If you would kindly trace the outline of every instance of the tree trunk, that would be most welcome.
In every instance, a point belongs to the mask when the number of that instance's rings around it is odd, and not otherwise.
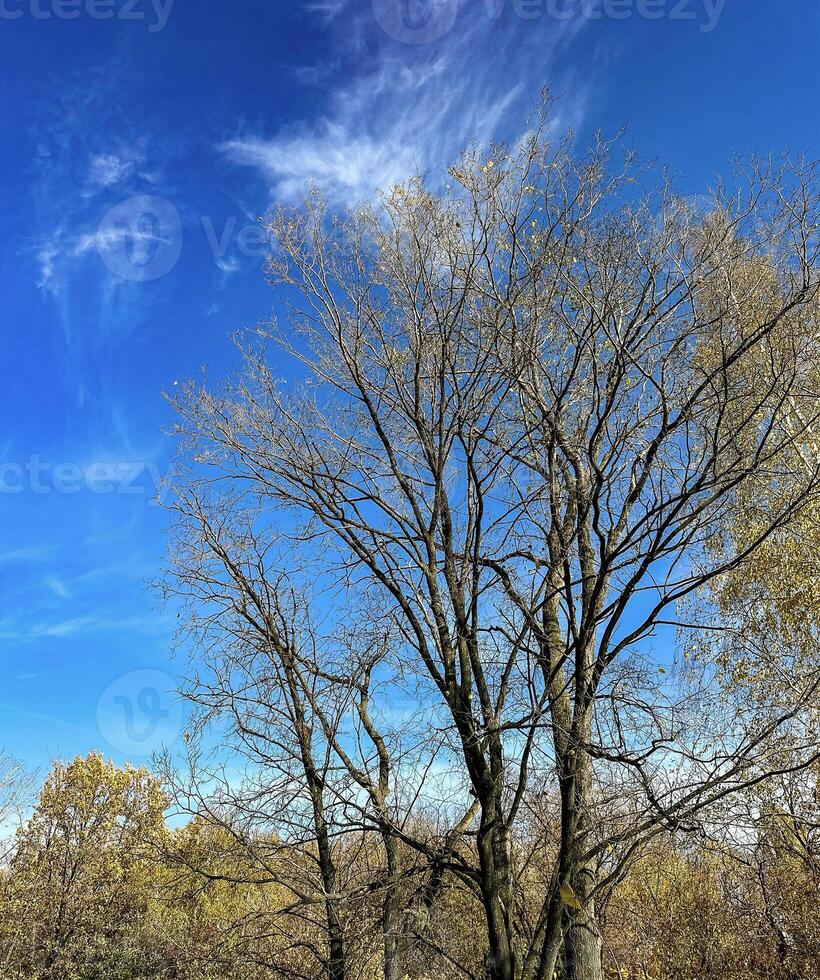
[[[512,909],[512,890],[509,835],[501,821],[498,808],[492,804],[483,808],[477,841],[480,865],[482,896],[488,932],[488,949],[486,969],[489,980],[517,980],[519,973],[510,917]]]
[[[568,931],[565,942],[565,973],[568,980],[602,980],[602,943],[597,921],[594,899],[585,900],[585,895],[589,893],[594,886],[595,871],[587,867],[575,875],[575,892],[583,903],[583,908],[579,910],[572,910]]]
[[[323,788],[322,780],[313,763],[311,747],[303,738],[302,749],[306,775],[312,803],[314,826],[316,836],[319,868],[325,897],[325,907],[328,945],[327,980],[345,980],[345,948],[342,924],[338,913],[339,900],[336,894],[337,882],[336,868],[333,858],[324,807]]]
[[[325,905],[328,939],[328,980],[345,980],[345,951],[342,926],[338,913],[338,900],[335,895],[336,885],[336,870],[332,857],[326,825],[323,812],[317,812],[316,823],[320,871],[326,896]]]
[[[400,980],[404,976],[403,963],[404,942],[403,929],[404,924],[402,912],[398,904],[399,855],[396,839],[387,831],[383,835],[386,858],[388,882],[384,892],[382,908],[383,958],[383,980]]]
[[[578,909],[568,909],[569,922],[564,947],[565,973],[567,980],[602,980],[602,942],[597,920],[594,893],[597,880],[597,868],[593,862],[586,862],[573,868],[571,880],[573,890],[582,907]],[[591,761],[586,753],[579,750],[576,765],[574,804],[577,810],[575,847],[587,848],[589,844],[588,838],[592,784],[591,773]]]

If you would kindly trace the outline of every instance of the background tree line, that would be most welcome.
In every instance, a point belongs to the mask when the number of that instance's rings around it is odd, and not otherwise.
[[[267,327],[239,339],[244,367],[225,383],[191,382],[176,399],[178,464],[168,500],[172,518],[168,565],[159,587],[181,613],[180,642],[190,654],[188,757],[158,759],[159,785],[139,770],[115,771],[96,756],[55,770],[14,848],[6,881],[8,922],[43,927],[33,941],[9,943],[23,976],[101,975],[82,960],[112,946],[147,975],[257,975],[342,978],[464,976],[494,980],[596,980],[605,973],[629,977],[808,976],[817,951],[818,600],[816,586],[820,473],[816,167],[804,161],[751,160],[694,204],[603,138],[580,155],[569,140],[553,140],[543,106],[516,145],[467,150],[436,191],[420,178],[395,188],[371,205],[339,213],[311,193],[301,208],[271,213],[269,274],[285,313]],[[192,821],[168,831],[161,816],[169,802]],[[85,925],[96,909],[111,925]]]
[[[321,907],[295,902],[288,882],[296,873],[305,882],[316,873],[317,849],[290,848],[272,837],[239,849],[235,835],[211,820],[198,818],[173,829],[162,819],[168,801],[157,779],[143,769],[119,768],[95,754],[52,768],[32,816],[22,826],[0,880],[0,943],[3,977],[33,980],[204,980],[324,976],[329,950]],[[599,897],[604,975],[625,980],[782,980],[812,977],[819,957],[820,819],[813,772],[779,782],[777,793],[743,795],[730,826],[716,817],[707,835],[671,834],[643,848],[623,878]],[[446,879],[430,903],[417,880],[408,874],[401,888],[407,913],[400,944],[407,978],[482,977],[486,934],[476,898],[454,878]],[[383,976],[383,944],[380,897],[388,867],[366,832],[336,842],[334,858],[341,882],[358,893],[341,906],[340,921],[349,975],[368,979]],[[519,886],[521,903],[536,908],[551,871],[559,838],[554,807],[544,804],[541,824],[524,833],[518,845],[529,856]],[[399,853],[404,867],[416,860],[404,846]]]

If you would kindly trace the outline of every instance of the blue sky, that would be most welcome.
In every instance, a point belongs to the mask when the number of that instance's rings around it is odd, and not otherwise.
[[[168,470],[170,414],[161,393],[204,367],[217,378],[234,364],[229,334],[268,317],[274,301],[262,274],[256,219],[275,200],[294,200],[310,178],[337,202],[357,200],[416,169],[439,172],[467,140],[513,136],[544,84],[556,95],[557,125],[575,127],[582,142],[597,127],[611,134],[625,125],[628,142],[644,156],[656,157],[677,173],[684,193],[697,193],[727,165],[734,151],[818,151],[820,6],[806,0],[291,0],[0,0],[4,84],[0,196],[3,345],[0,402],[0,745],[32,767],[99,746],[119,761],[143,755],[182,728],[180,711],[165,691],[182,665],[169,659],[174,613],[160,611],[145,584],[163,559],[165,514],[152,503],[159,477]]]

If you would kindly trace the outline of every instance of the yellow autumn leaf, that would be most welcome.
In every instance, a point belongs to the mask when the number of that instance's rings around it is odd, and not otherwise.
[[[582,906],[580,901],[569,884],[564,884],[560,886],[559,891],[560,896],[565,905],[577,910],[581,910]]]

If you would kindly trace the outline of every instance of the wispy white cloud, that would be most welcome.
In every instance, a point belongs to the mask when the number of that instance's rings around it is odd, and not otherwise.
[[[223,288],[231,277],[240,270],[241,264],[239,260],[236,256],[215,256],[215,261],[220,273],[218,287]]]
[[[61,227],[52,232],[40,245],[37,255],[39,266],[38,286],[54,294],[60,293],[68,284],[77,271],[79,261],[90,253],[99,264],[98,273],[111,286],[128,289],[129,283],[113,275],[103,261],[107,255],[118,255],[124,245],[130,249],[134,265],[139,267],[142,255],[149,256],[155,246],[165,244],[166,239],[162,232],[148,227],[143,228],[133,225],[96,227],[92,230],[83,230],[81,225],[71,234]]]
[[[40,563],[46,560],[51,556],[53,549],[47,546],[34,546],[36,547],[19,548],[0,552],[0,565],[5,564],[23,564]]]
[[[337,17],[349,7],[349,0],[304,0],[303,9],[306,13],[322,17],[331,20]]]
[[[562,97],[557,104],[564,124],[577,122],[585,99],[585,85],[567,77],[559,63],[562,50],[583,26],[583,19],[526,21],[507,11],[501,24],[502,5],[462,3],[453,29],[434,43],[420,46],[396,42],[379,31],[369,3],[357,16],[333,1],[320,4],[323,14],[340,22],[335,29],[346,57],[327,88],[326,110],[315,120],[288,125],[274,134],[244,133],[221,143],[220,149],[233,163],[254,169],[270,188],[273,198],[298,200],[308,182],[315,184],[332,200],[351,204],[414,173],[442,172],[466,142],[504,138],[519,130],[543,86],[559,87]]]
[[[73,241],[71,251],[72,257],[79,257],[89,251],[109,251],[126,242],[132,243],[135,248],[163,240],[156,232],[149,230],[122,226],[118,227],[110,227],[100,228],[93,232],[78,235]]]
[[[64,599],[70,598],[70,593],[63,582],[55,576],[49,576],[46,580],[47,587],[58,597]]]
[[[133,174],[137,166],[142,162],[143,152],[141,148],[134,147],[115,152],[92,153],[90,160],[88,180],[92,188],[99,189],[107,189],[122,182]]]
[[[7,619],[0,621],[0,639],[22,643],[45,639],[63,639],[83,635],[91,635],[108,632],[125,632],[161,635],[167,634],[170,622],[166,617],[155,614],[140,616],[104,616],[90,614],[49,621],[32,622]]]
[[[86,733],[94,730],[85,727],[49,714],[31,711],[18,705],[14,705],[6,703],[0,703],[0,709],[4,712],[10,712],[35,721],[47,723],[50,726],[57,726],[67,728],[79,732]]]
[[[230,140],[222,148],[235,162],[257,169],[274,188],[277,196],[290,199],[303,194],[307,182],[315,183],[333,198],[360,198],[368,196],[379,186],[386,186],[407,175],[413,167],[414,152],[408,147],[398,151],[392,140],[380,140],[357,134],[345,124],[324,120],[315,127],[290,135],[282,135],[269,140],[254,138]]]
[[[37,260],[39,271],[37,283],[40,288],[51,291],[56,291],[60,282],[60,260],[62,255],[61,238],[61,232],[58,228],[47,240],[41,242],[37,251]]]
[[[37,150],[32,165],[26,241],[22,249],[25,269],[42,294],[55,335],[50,340],[59,354],[57,384],[62,384],[70,407],[104,415],[111,405],[112,377],[100,366],[109,365],[126,341],[146,325],[154,304],[161,303],[174,287],[166,276],[147,286],[138,278],[153,256],[168,254],[165,232],[145,222],[116,220],[129,202],[151,197],[168,200],[172,208],[179,197],[173,162],[186,144],[184,135],[164,133],[151,111],[137,115],[124,110],[133,87],[124,84],[121,92],[111,92],[109,64],[85,68],[81,76],[64,77],[52,104],[37,106]]]

